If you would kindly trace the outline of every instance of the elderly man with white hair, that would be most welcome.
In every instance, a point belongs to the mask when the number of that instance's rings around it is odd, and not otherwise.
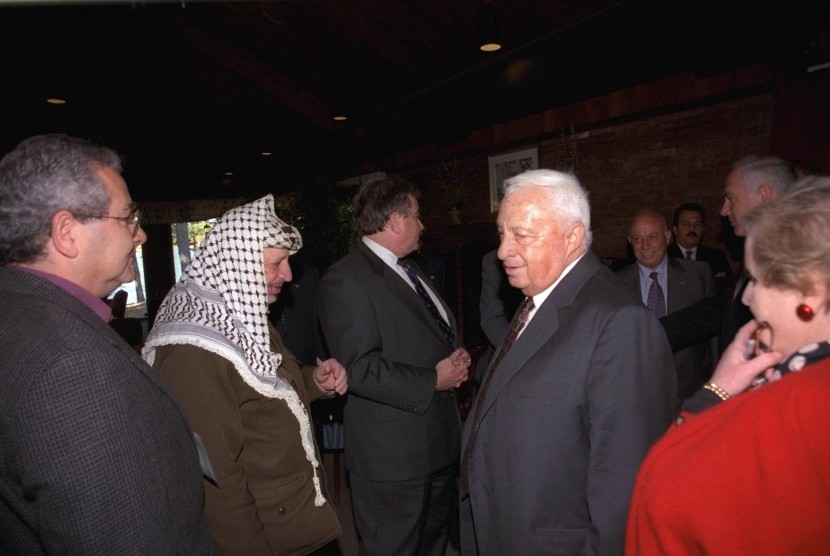
[[[461,467],[462,553],[466,554],[621,554],[628,502],[637,470],[650,445],[664,432],[676,413],[676,380],[669,346],[660,323],[591,252],[590,210],[587,195],[574,176],[548,170],[529,171],[507,180],[497,223],[501,239],[498,254],[510,283],[526,296],[483,379],[481,389],[464,428]]]

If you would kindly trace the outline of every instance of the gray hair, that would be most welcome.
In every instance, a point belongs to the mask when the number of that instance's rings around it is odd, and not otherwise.
[[[738,173],[747,194],[754,196],[761,184],[771,185],[779,197],[792,188],[796,181],[796,176],[790,163],[775,155],[760,155],[756,154],[741,158],[733,164],[732,170]]]
[[[814,280],[818,279],[830,289],[830,243],[820,240],[830,235],[830,177],[812,176],[801,181],[788,193],[782,197],[760,205],[746,215],[745,222],[748,234],[754,239],[752,255],[757,267],[757,277],[762,283],[786,290],[795,290],[805,294],[814,293]],[[824,310],[830,310],[829,298]]]
[[[74,214],[104,214],[108,209],[110,200],[104,184],[95,171],[105,166],[121,173],[121,160],[113,150],[62,134],[50,134],[31,137],[18,144],[16,148],[0,160],[0,265],[32,262],[43,257],[46,240],[51,232],[51,219],[59,211],[66,210]]]
[[[568,225],[579,223],[583,224],[586,231],[582,245],[585,250],[589,250],[592,240],[592,232],[590,226],[590,206],[587,192],[580,184],[576,177],[572,174],[544,169],[527,171],[505,180],[503,187],[506,198],[516,191],[527,188],[539,187],[547,190],[551,211],[566,218]]]

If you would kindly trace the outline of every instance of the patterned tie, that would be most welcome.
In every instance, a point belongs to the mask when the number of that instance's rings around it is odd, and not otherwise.
[[[509,330],[490,366],[489,372],[477,394],[476,408],[472,422],[477,425],[484,397],[499,364],[517,339],[519,334],[527,322],[529,314],[534,308],[532,297],[526,297],[512,322]],[[470,451],[475,435],[475,428],[469,438],[466,450],[462,456],[459,479],[459,487],[462,498],[467,496],[469,492],[469,463]]]
[[[686,250],[685,253],[687,261],[688,260],[693,260],[692,256],[693,254],[694,253],[690,250]]]
[[[450,346],[454,345],[455,336],[454,332],[447,322],[441,315],[422,283],[417,274],[407,261],[398,258],[397,264],[401,266],[415,287],[416,291],[430,313],[436,321],[449,342]]]
[[[658,273],[654,271],[649,274],[652,281],[648,291],[647,304],[648,307],[657,318],[663,317],[667,314],[663,290],[658,281]]]

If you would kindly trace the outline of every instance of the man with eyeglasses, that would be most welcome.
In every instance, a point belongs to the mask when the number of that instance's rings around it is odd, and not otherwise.
[[[121,284],[134,280],[134,249],[147,239],[121,173],[120,157],[112,150],[64,135],[45,135],[26,139],[0,161],[0,373],[3,391],[0,407],[0,553],[21,554],[60,553],[96,554],[211,553],[211,542],[204,520],[202,484],[196,443],[178,403],[158,375],[106,324],[112,314],[101,299]]]
[[[671,237],[671,233],[662,215],[652,210],[644,210],[637,213],[631,224],[629,238],[637,263],[619,270],[618,275],[652,312],[656,318],[664,320],[669,315],[715,295],[715,286],[710,267],[706,263],[667,257],[667,250]],[[710,377],[712,365],[712,355],[709,341],[705,341],[672,352],[678,377],[678,396],[681,401],[696,391]]]

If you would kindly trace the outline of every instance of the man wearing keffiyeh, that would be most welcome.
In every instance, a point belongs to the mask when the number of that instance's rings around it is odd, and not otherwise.
[[[178,283],[163,302],[144,350],[144,357],[159,371],[180,399],[193,428],[203,440],[216,475],[216,482],[205,480],[206,514],[218,553],[273,554],[307,554],[329,543],[341,533],[339,520],[324,494],[324,480],[309,415],[309,403],[316,398],[346,393],[346,370],[332,358],[315,367],[304,366],[284,347],[279,334],[267,321],[267,305],[275,300],[284,283],[292,279],[288,258],[303,245],[298,231],[275,216],[272,195],[226,212],[207,236]]]

